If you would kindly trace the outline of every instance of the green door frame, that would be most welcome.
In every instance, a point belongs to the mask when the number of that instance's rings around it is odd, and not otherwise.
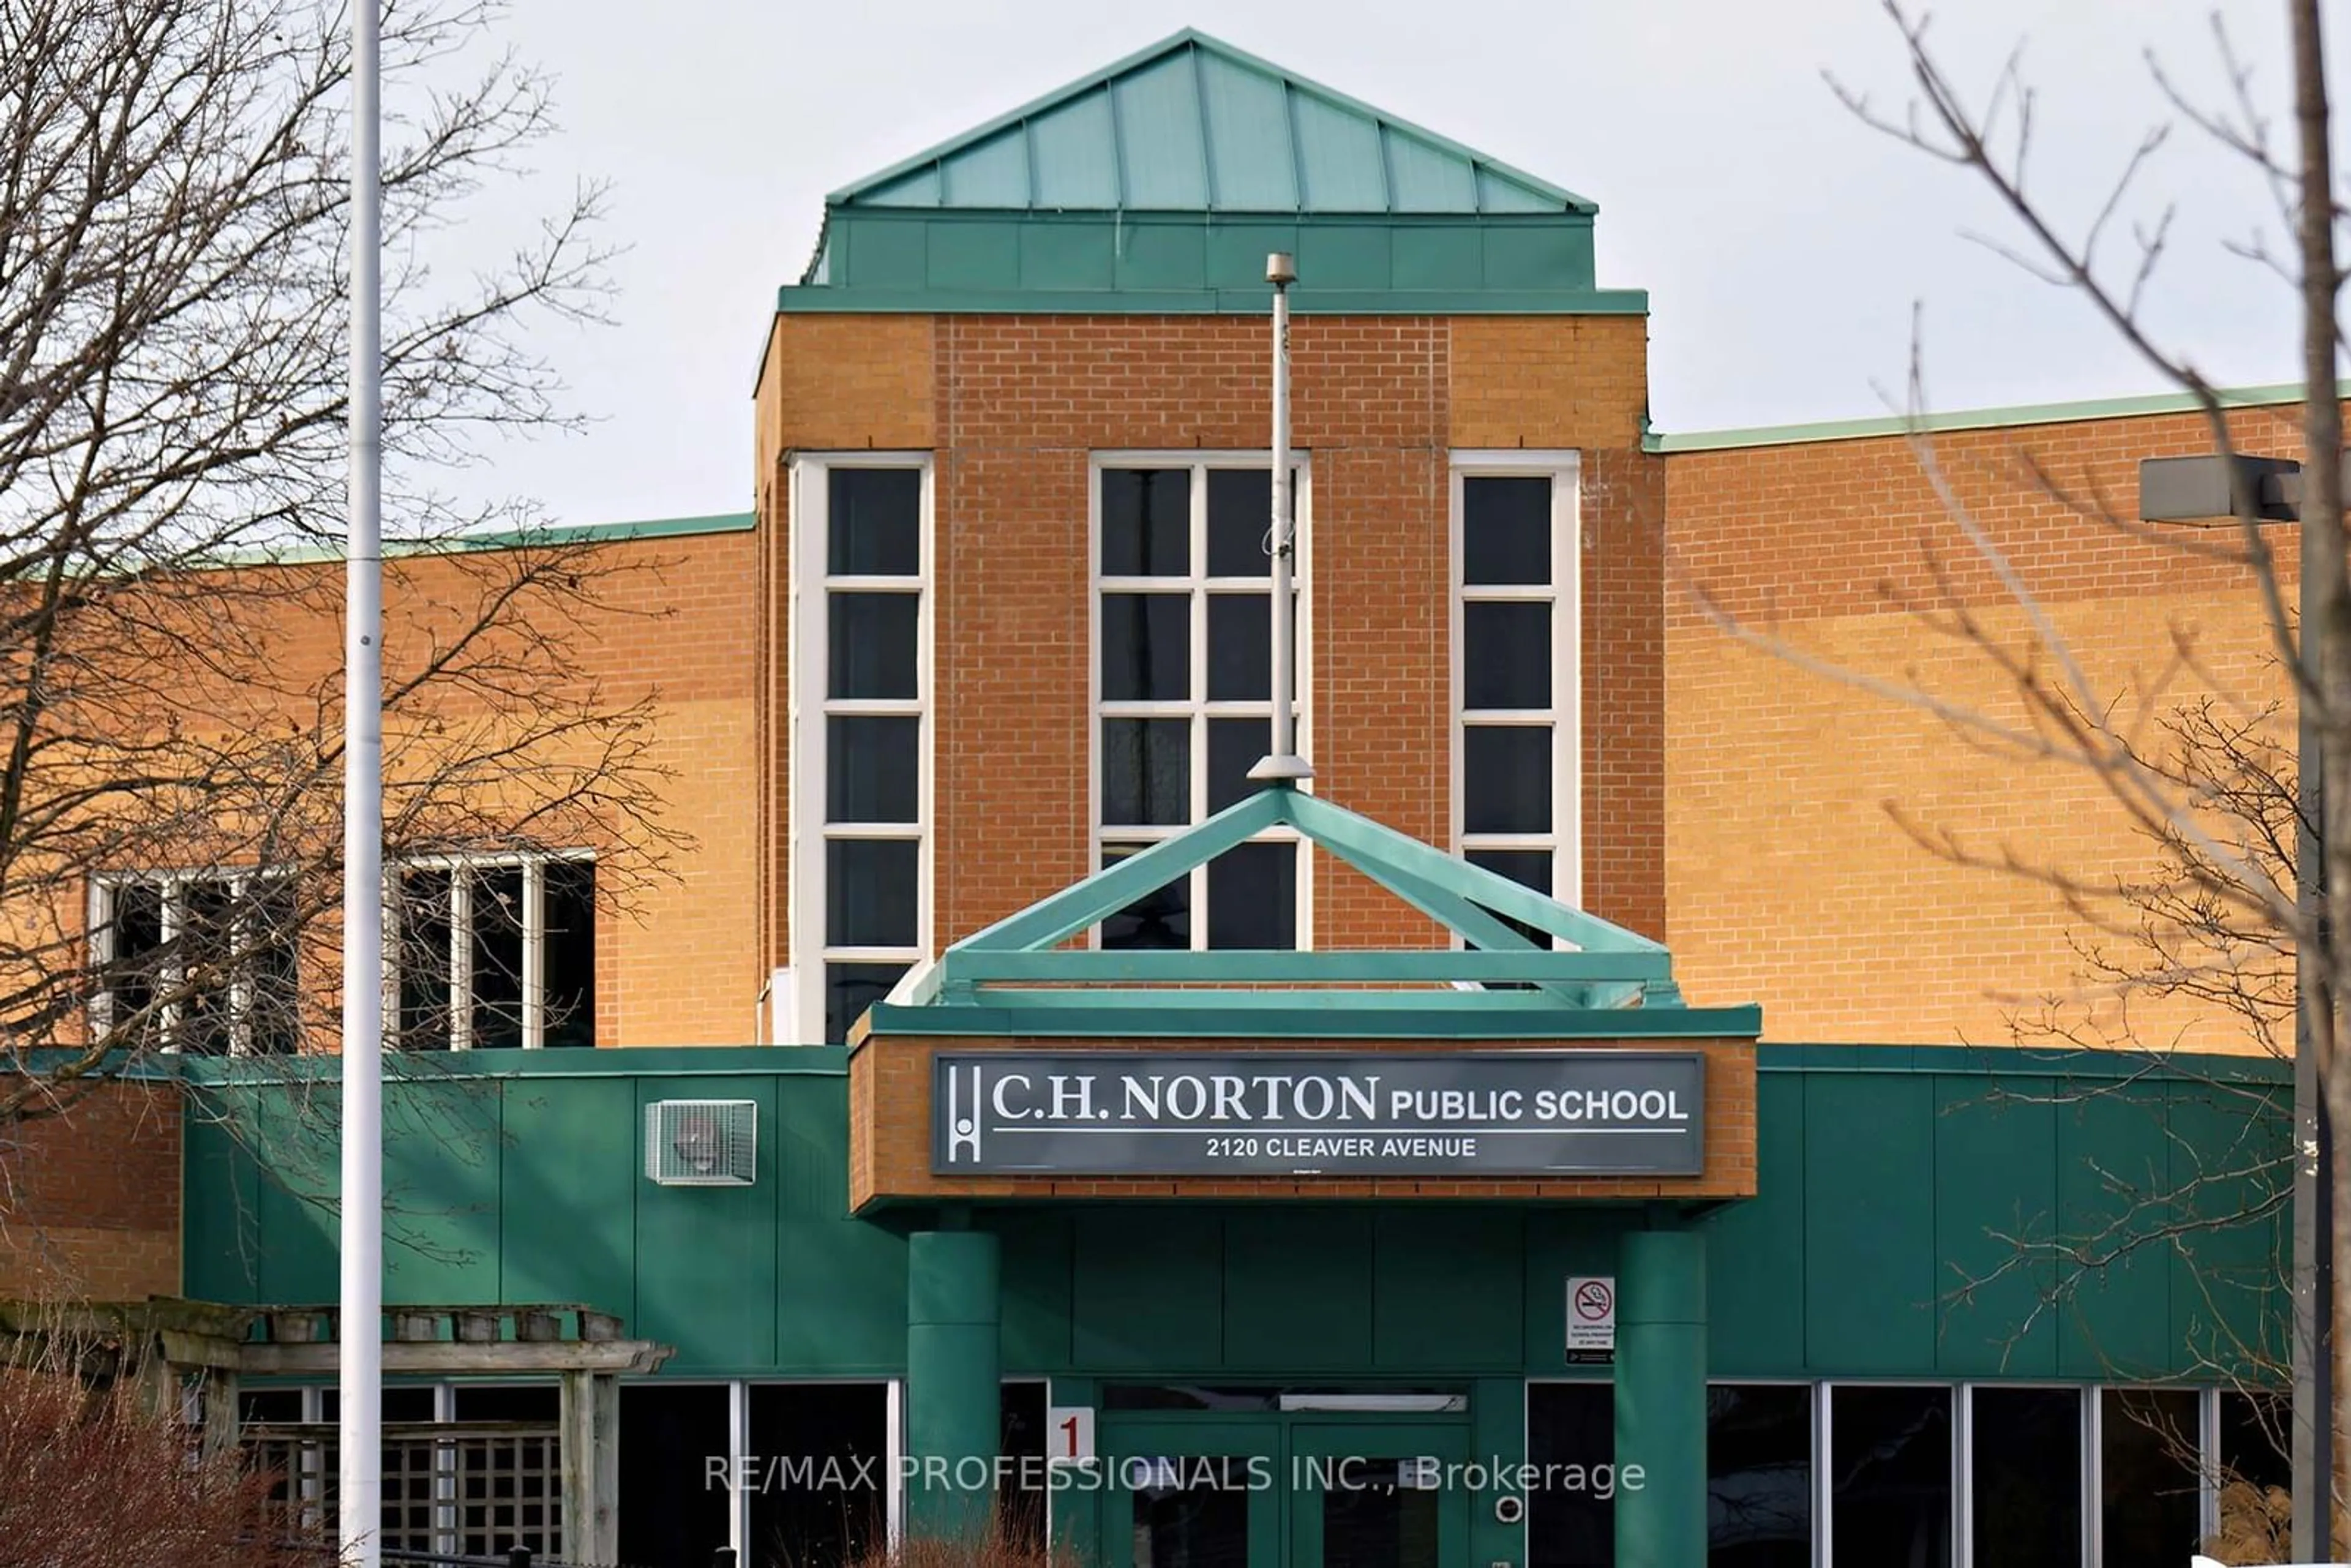
[[[1133,1502],[1123,1461],[1140,1458],[1232,1458],[1249,1464],[1249,1559],[1251,1568],[1323,1568],[1324,1482],[1359,1475],[1366,1485],[1386,1484],[1359,1467],[1342,1472],[1324,1469],[1322,1461],[1427,1458],[1455,1465],[1469,1459],[1472,1431],[1468,1411],[1439,1414],[1304,1410],[1297,1411],[1106,1411],[1099,1414],[1096,1448],[1104,1469],[1098,1561],[1102,1568],[1133,1568]],[[1455,1479],[1438,1489],[1439,1562],[1443,1568],[1468,1568],[1470,1498]]]

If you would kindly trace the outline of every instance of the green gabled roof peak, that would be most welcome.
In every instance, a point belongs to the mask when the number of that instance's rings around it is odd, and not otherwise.
[[[1158,43],[828,196],[827,206],[1051,211],[1153,211],[1285,214],[1593,214],[1592,202],[1188,27]]]

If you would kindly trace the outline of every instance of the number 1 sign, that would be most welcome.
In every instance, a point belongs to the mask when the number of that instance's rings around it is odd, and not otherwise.
[[[1090,1406],[1056,1406],[1049,1408],[1046,1448],[1049,1462],[1057,1464],[1092,1461],[1095,1457],[1095,1410]]]

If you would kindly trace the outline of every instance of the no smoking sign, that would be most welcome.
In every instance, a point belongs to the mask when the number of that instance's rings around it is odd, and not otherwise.
[[[1571,1277],[1567,1281],[1565,1351],[1570,1363],[1612,1363],[1615,1336],[1616,1296],[1614,1280],[1610,1276]]]

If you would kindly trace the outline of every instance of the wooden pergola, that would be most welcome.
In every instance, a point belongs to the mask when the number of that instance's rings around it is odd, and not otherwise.
[[[152,1298],[136,1303],[0,1302],[0,1364],[49,1367],[100,1387],[131,1382],[149,1409],[172,1410],[191,1385],[201,1389],[203,1444],[208,1452],[233,1448],[240,1442],[239,1388],[247,1377],[332,1377],[339,1369],[339,1312],[332,1306],[283,1305],[241,1307],[171,1298]],[[620,1317],[578,1304],[402,1305],[386,1308],[381,1363],[386,1375],[465,1377],[553,1375],[559,1379],[559,1453],[562,1536],[566,1555],[579,1561],[614,1561],[618,1554],[619,1377],[653,1372],[674,1354],[669,1345],[625,1337]]]

